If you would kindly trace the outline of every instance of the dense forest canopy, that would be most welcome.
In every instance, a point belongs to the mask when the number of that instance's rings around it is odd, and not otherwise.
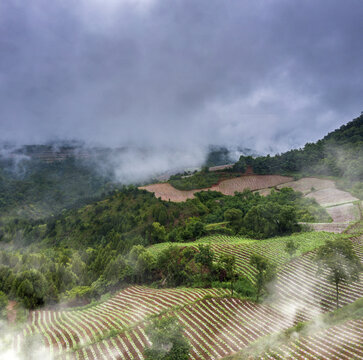
[[[24,158],[19,159],[6,157],[0,157],[0,217],[3,215],[14,215],[33,218],[40,218],[50,214],[57,213],[63,209],[75,204],[79,200],[84,199],[78,206],[87,202],[89,198],[93,198],[107,192],[112,188],[110,174],[101,175],[88,163],[71,157],[65,160],[48,163],[38,159]]]

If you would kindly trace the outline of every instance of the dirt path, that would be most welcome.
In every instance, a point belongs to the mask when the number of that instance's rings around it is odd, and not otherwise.
[[[15,301],[9,301],[9,302],[6,309],[7,309],[7,316],[8,324],[14,324],[16,319],[17,310],[16,309],[17,302]]]

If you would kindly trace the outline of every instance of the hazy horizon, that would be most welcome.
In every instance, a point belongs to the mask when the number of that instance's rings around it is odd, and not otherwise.
[[[15,0],[4,0],[0,5],[0,141],[19,145],[45,143],[50,141],[77,140],[89,146],[117,147],[122,146],[178,151],[204,152],[208,145],[226,145],[250,148],[261,153],[285,151],[315,141],[359,115],[362,109],[363,85],[357,80],[363,72],[361,39],[363,7],[361,1],[351,0],[351,7],[337,0],[326,3],[307,1],[298,5],[283,1],[232,2],[206,1],[115,0],[104,2],[96,0],[78,2],[37,0],[25,3]]]

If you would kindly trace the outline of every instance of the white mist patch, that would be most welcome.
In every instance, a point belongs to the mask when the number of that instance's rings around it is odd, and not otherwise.
[[[0,324],[0,360],[53,360],[48,348],[44,344],[41,338],[41,334],[25,337],[19,345],[15,345],[17,337],[20,333],[16,331],[9,325],[3,320]]]
[[[178,149],[168,147],[164,148],[153,148],[143,149],[127,148],[123,151],[119,153],[114,153],[106,157],[102,162],[98,161],[95,165],[99,166],[100,171],[111,171],[118,182],[126,184],[145,181],[167,172],[174,172],[183,171],[188,168],[199,167],[205,161],[206,153],[204,149],[200,148],[194,148]]]
[[[318,316],[322,313],[320,304],[321,298],[317,298],[313,297],[314,291],[319,285],[319,279],[304,281],[305,276],[305,269],[303,264],[295,263],[294,266],[289,268],[289,276],[280,277],[269,286],[270,294],[266,301],[266,303],[270,304],[277,308],[287,319],[289,323],[289,326],[293,326],[297,321],[301,321],[301,315],[305,318],[312,319]],[[298,296],[287,296],[286,291],[287,289],[296,293]]]

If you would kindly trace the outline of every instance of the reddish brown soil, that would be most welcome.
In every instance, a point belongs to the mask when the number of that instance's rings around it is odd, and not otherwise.
[[[247,189],[254,190],[263,189],[276,186],[277,185],[290,182],[293,178],[279,175],[246,175],[236,178],[234,178],[221,181],[220,183],[209,188],[194,190],[184,191],[176,189],[168,183],[154,184],[141,187],[140,188],[154,193],[156,197],[161,197],[162,200],[180,202],[193,198],[196,192],[209,190],[221,192],[226,195],[234,195],[235,192],[241,192]]]

